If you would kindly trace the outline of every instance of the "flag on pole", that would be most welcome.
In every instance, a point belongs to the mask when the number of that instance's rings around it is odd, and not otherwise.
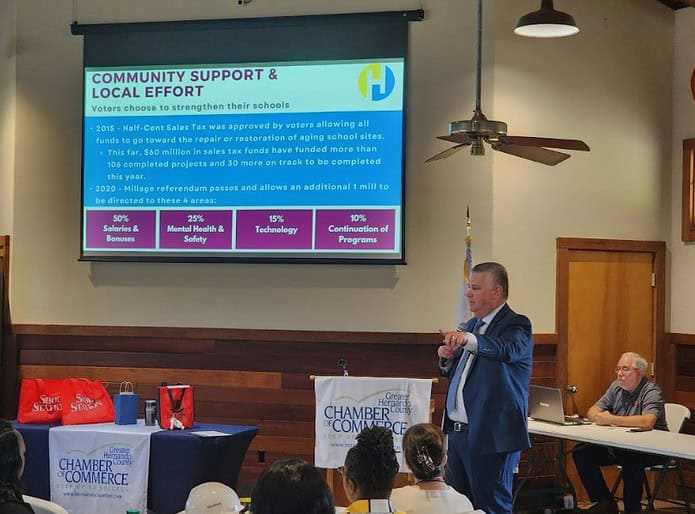
[[[471,220],[468,206],[467,205],[466,216],[466,228],[465,249],[465,256],[463,266],[463,272],[461,280],[460,295],[457,313],[457,327],[462,328],[470,317],[469,304],[467,294],[468,282],[473,265],[472,252]]]

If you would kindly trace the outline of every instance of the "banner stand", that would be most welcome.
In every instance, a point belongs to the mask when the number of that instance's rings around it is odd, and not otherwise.
[[[409,381],[421,381],[426,380],[430,382],[430,384],[439,382],[439,378],[436,377],[427,379],[389,378],[381,377],[348,377],[353,380],[358,379],[362,382],[366,380],[374,380],[380,382],[384,380],[390,380],[406,382]],[[326,480],[332,493],[335,493],[334,489],[335,471],[338,466],[317,466],[318,467],[324,467],[326,470]],[[427,396],[427,401],[428,405],[426,409],[426,413],[425,418],[415,422],[431,422],[435,407],[433,398],[431,400],[431,391]],[[343,377],[327,377],[323,376],[321,377],[311,374],[308,379],[314,382],[319,378],[327,379],[326,378],[342,379],[347,378],[347,374]],[[317,434],[315,425],[315,439],[316,441]],[[319,414],[317,411],[316,418],[319,419]],[[316,406],[318,407],[320,403],[316,402]],[[315,454],[315,463],[317,462],[317,458]]]

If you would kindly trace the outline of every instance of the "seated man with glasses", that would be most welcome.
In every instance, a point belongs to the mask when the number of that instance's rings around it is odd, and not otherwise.
[[[662,392],[658,386],[646,378],[647,361],[638,354],[629,352],[622,355],[616,368],[617,378],[595,405],[588,410],[587,417],[598,425],[609,425],[648,429],[667,430]],[[618,464],[622,466],[623,478],[623,496],[626,513],[641,513],[642,486],[644,481],[644,467],[664,463],[664,457],[608,447],[588,444],[579,444],[572,450],[573,458],[581,480],[594,504],[589,510],[593,514],[616,514],[618,510],[615,500],[611,495],[599,467]]]

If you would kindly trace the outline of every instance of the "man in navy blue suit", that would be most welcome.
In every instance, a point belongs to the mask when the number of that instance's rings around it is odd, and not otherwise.
[[[513,311],[506,303],[508,295],[508,277],[506,269],[499,263],[487,262],[475,265],[470,276],[467,294],[470,309],[475,317],[458,327],[457,331],[440,331],[444,344],[438,348],[440,372],[449,378],[443,429],[448,435],[448,448],[445,481],[458,491],[472,498],[474,506],[490,514],[511,514],[513,472],[519,461],[520,451],[530,447],[527,425],[528,387],[531,375],[533,346],[531,324],[528,318]]]

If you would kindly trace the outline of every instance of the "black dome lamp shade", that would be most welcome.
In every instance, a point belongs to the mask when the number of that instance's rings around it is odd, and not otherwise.
[[[542,0],[541,8],[525,15],[520,18],[514,31],[518,35],[528,37],[545,38],[564,37],[576,34],[580,31],[573,18],[570,14],[560,11],[555,10],[553,6],[553,0]]]

